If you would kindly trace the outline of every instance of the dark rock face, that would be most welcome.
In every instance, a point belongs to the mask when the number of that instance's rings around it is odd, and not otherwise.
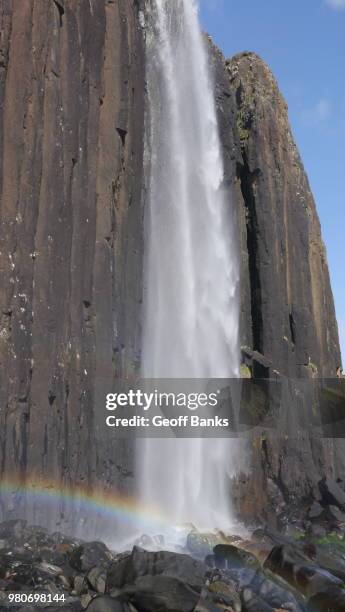
[[[335,574],[330,572],[327,567],[321,567],[315,564],[308,558],[292,547],[280,546],[274,548],[271,552],[264,565],[268,568],[275,572],[296,588],[307,598],[309,605],[309,609],[316,611],[341,610],[345,602],[345,592],[343,579],[339,578]]]
[[[242,53],[227,61],[209,39],[210,54],[214,75],[216,98],[225,165],[225,180],[235,206],[242,262],[242,317],[241,336],[242,346],[258,356],[257,363],[264,360],[271,368],[271,375],[275,372],[292,377],[335,377],[341,361],[337,326],[325,250],[322,240],[319,221],[307,177],[290,129],[286,104],[271,71],[255,53]]]
[[[166,576],[178,580],[185,580],[195,591],[200,591],[204,583],[205,575],[205,567],[204,563],[195,560],[189,556],[185,555],[180,555],[176,558],[176,554],[167,552],[157,552],[149,553],[142,549],[134,547],[131,554],[114,561],[108,569],[106,586],[108,591],[115,588],[122,588],[128,584],[136,582],[138,578],[146,575],[155,576]]]
[[[96,404],[101,409],[104,386],[110,387],[112,376],[129,376],[136,370],[139,352],[142,263],[142,217],[141,204],[145,73],[142,29],[140,25],[140,3],[136,0],[94,0],[82,4],[75,0],[62,2],[25,0],[19,3],[6,0],[0,7],[1,47],[0,78],[0,188],[1,210],[0,248],[1,259],[0,306],[0,463],[2,473],[24,476],[37,473],[44,478],[91,485],[97,477],[121,487],[123,462],[130,471],[132,455],[121,446],[97,440]]]
[[[286,105],[270,70],[259,57],[252,53],[243,53],[227,61],[210,41],[219,122],[225,162],[225,181],[234,204],[241,254],[242,282],[241,334],[244,377],[276,379],[283,382],[285,389],[282,405],[286,418],[282,433],[265,431],[261,439],[254,439],[248,450],[252,470],[238,479],[233,488],[235,503],[242,516],[259,516],[274,523],[278,514],[283,517],[292,506],[318,496],[318,482],[326,474],[334,478],[342,478],[344,447],[342,440],[334,441],[303,435],[297,440],[298,414],[312,403],[307,395],[300,404],[296,398],[299,392],[287,378],[303,378],[312,381],[319,377],[335,377],[341,360],[337,326],[325,252],[313,196],[290,129]],[[253,406],[258,405],[258,398],[254,389]],[[340,403],[344,411],[344,395]]]
[[[104,544],[97,542],[93,542],[77,547],[70,555],[70,565],[76,570],[85,572],[94,568],[100,564],[105,563],[112,558]],[[95,577],[94,576],[96,582],[96,575]]]
[[[322,498],[324,502],[329,504],[333,504],[340,507],[345,509],[345,493],[334,480],[324,477],[319,483],[319,487]]]
[[[103,596],[105,597],[97,597],[92,600],[87,609],[91,612],[129,612],[129,608],[125,603],[124,605],[117,601],[109,597]]]
[[[275,370],[292,377],[319,375],[325,377],[335,377],[340,358],[338,335],[325,251],[314,201],[302,163],[291,133],[286,106],[271,72],[256,54],[246,53],[234,57],[226,63],[230,85],[236,96],[235,120],[241,147],[242,159],[237,170],[246,217],[248,265],[245,274],[249,275],[251,324],[244,320],[243,341],[271,361]]]
[[[102,418],[104,387],[110,388],[112,376],[135,376],[140,364],[141,285],[143,252],[143,212],[142,208],[145,76],[142,0],[93,0],[82,5],[75,0],[16,3],[8,0],[0,8],[1,47],[0,64],[0,217],[0,474],[26,480],[36,474],[59,483],[92,487],[97,481],[116,488],[130,488],[133,471],[133,452],[128,444],[98,436],[98,418]],[[234,206],[234,221],[238,228],[242,273],[241,337],[246,368],[253,376],[334,377],[340,362],[338,336],[326,258],[313,198],[289,127],[286,106],[269,69],[255,54],[242,54],[227,62],[209,41],[225,167],[225,183]],[[252,471],[240,477],[234,488],[235,502],[243,517],[275,520],[277,492],[281,511],[291,500],[311,497],[322,476],[345,479],[345,462],[341,445],[312,441],[279,440],[268,437],[253,442],[250,452]],[[1,505],[1,513],[19,515],[21,507]],[[38,522],[46,520],[37,507],[32,512]],[[286,411],[295,414],[288,400]]]

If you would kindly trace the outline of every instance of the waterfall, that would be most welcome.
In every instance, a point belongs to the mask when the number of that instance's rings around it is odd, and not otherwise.
[[[239,344],[238,340],[239,306],[238,290],[239,268],[232,221],[231,196],[222,183],[224,172],[212,81],[206,43],[200,28],[197,3],[193,0],[150,0],[148,4],[147,27],[147,66],[148,106],[146,124],[147,199],[145,217],[145,263],[142,378],[189,378],[202,379],[239,377]],[[229,477],[232,471],[231,440],[227,439],[148,439],[139,441],[137,446],[139,495],[142,502],[156,507],[170,516],[173,524],[191,523],[203,528],[228,526],[231,520]]]

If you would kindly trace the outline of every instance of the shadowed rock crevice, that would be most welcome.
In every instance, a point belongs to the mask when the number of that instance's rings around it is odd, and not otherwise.
[[[290,331],[291,341],[294,346],[296,343],[296,326],[293,313],[291,312],[290,311],[289,317]]]
[[[63,4],[62,0],[53,0],[56,7],[59,13],[59,23],[61,28],[63,24],[63,20],[62,19],[65,13],[64,5]]]
[[[243,165],[238,166],[238,172],[245,209],[247,234],[247,248],[249,260],[249,274],[251,298],[251,310],[253,350],[263,354],[263,330],[262,307],[262,299],[258,247],[258,225],[256,207],[254,184],[259,171],[251,172],[248,165],[245,151],[243,154]]]
[[[123,146],[125,146],[126,137],[127,133],[127,130],[121,129],[122,128],[117,128],[117,131],[121,139],[122,145]]]

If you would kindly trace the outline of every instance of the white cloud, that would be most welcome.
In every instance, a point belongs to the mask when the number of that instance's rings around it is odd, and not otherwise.
[[[335,9],[345,9],[345,0],[326,0],[326,4]]]
[[[325,97],[321,97],[316,103],[313,107],[307,110],[303,114],[303,118],[306,124],[314,126],[326,121],[330,116],[332,112],[332,106],[330,100]]]
[[[317,103],[313,111],[315,118],[320,120],[324,120],[328,118],[330,116],[331,112],[331,106],[330,101],[326,98],[321,98]]]

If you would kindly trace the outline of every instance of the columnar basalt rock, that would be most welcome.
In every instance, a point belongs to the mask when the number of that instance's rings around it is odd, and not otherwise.
[[[236,212],[242,258],[242,346],[263,356],[271,365],[271,370],[290,377],[336,377],[341,360],[337,325],[325,249],[321,235],[320,225],[309,183],[290,129],[287,107],[274,77],[268,67],[255,53],[244,52],[227,61],[209,39],[211,61],[213,66],[220,130],[224,151],[227,186],[233,189],[232,199]]]
[[[96,416],[102,409],[99,398],[114,376],[130,376],[136,370],[140,348],[140,315],[142,264],[142,212],[141,205],[145,76],[141,3],[136,0],[92,0],[81,3],[76,0],[5,0],[0,6],[1,49],[0,72],[0,115],[1,271],[0,294],[1,314],[0,347],[1,380],[0,385],[0,463],[3,474],[38,474],[58,481],[92,484],[97,474],[118,484],[121,448],[102,448],[96,439]]]
[[[341,362],[338,334],[326,255],[313,196],[289,124],[287,107],[270,70],[260,58],[252,53],[243,53],[226,62],[231,87],[236,95],[236,125],[241,144],[242,160],[238,171],[247,223],[247,250],[249,258],[248,268],[251,293],[252,336],[249,340],[250,346],[270,360],[277,371],[292,377],[334,377]]]
[[[344,469],[342,440],[326,440],[310,437],[307,431],[297,436],[300,411],[307,410],[311,399],[306,396],[301,405],[294,382],[287,383],[287,377],[311,379],[336,377],[338,367],[341,362],[337,325],[325,251],[321,236],[320,225],[309,183],[290,129],[286,104],[270,70],[255,53],[242,53],[226,61],[219,50],[208,40],[214,77],[219,123],[225,162],[225,179],[236,217],[241,255],[241,281],[242,285],[241,332],[243,362],[242,375],[246,377],[272,378],[283,383],[285,389],[282,399],[287,422],[278,423],[282,431],[257,433],[247,448],[251,470],[237,479],[233,489],[235,504],[242,516],[252,517],[260,515],[266,520],[275,522],[277,512],[286,518],[290,510],[312,498],[317,488],[317,483],[324,474],[341,477]],[[344,405],[344,391],[340,399]]]

